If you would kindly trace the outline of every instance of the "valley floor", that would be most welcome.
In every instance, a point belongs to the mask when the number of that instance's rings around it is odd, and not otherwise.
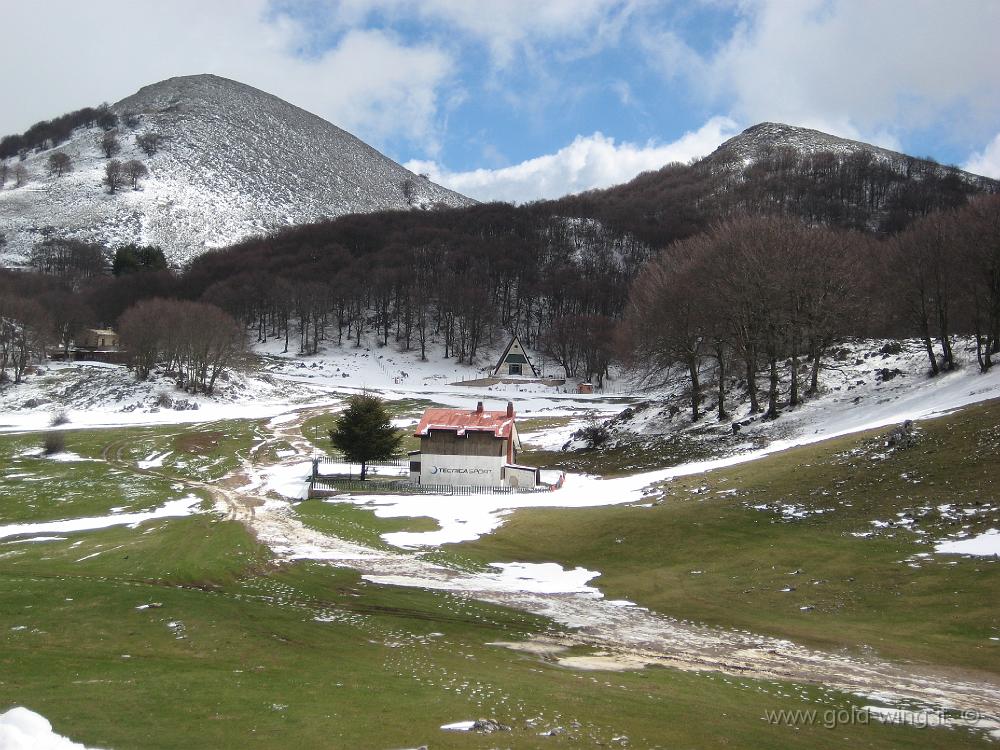
[[[95,394],[93,371],[51,368],[17,395],[3,393],[0,493],[0,711],[19,704],[48,716],[58,732],[99,747],[273,746],[277,737],[309,747],[492,747],[490,735],[441,727],[484,717],[505,725],[503,746],[667,746],[820,747],[857,743],[875,747],[960,747],[1000,737],[1000,622],[997,618],[1000,505],[993,477],[1000,450],[1000,376],[963,371],[932,381],[922,379],[917,358],[874,362],[860,354],[826,383],[826,395],[717,449],[722,430],[691,433],[698,450],[646,458],[664,468],[635,471],[618,451],[557,450],[581,426],[614,416],[641,399],[621,393],[587,396],[505,386],[484,390],[448,386],[455,374],[395,353],[346,349],[302,361],[271,352],[266,375],[236,381],[229,405],[165,406],[169,383],[134,386],[118,370],[100,371],[114,387]],[[312,456],[343,396],[364,386],[385,395],[402,427],[432,404],[473,406],[477,400],[515,400],[530,458],[571,470],[563,489],[542,495],[449,497],[368,495],[299,502]],[[67,406],[66,451],[46,458],[39,449],[46,416]],[[919,418],[913,448],[889,450],[880,427]],[[615,462],[612,479],[571,471],[573,462]],[[656,408],[642,409],[633,432],[644,439],[657,430]],[[903,374],[890,383],[873,374],[892,368]]]

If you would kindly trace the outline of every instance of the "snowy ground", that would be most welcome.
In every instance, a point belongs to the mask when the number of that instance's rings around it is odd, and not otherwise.
[[[312,403],[328,403],[332,400],[324,392],[273,378],[265,373],[250,375],[233,374],[218,384],[214,396],[193,395],[177,389],[173,380],[156,372],[148,381],[139,381],[123,366],[92,362],[71,363],[48,362],[32,370],[21,385],[0,386],[0,432],[51,429],[193,423],[236,418],[262,418],[286,412],[290,407]],[[56,425],[63,418],[69,421]]]

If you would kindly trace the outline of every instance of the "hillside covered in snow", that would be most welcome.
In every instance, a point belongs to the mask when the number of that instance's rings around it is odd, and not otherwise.
[[[135,191],[129,186],[111,195],[103,183],[107,158],[99,146],[100,127],[78,128],[66,144],[29,154],[23,164],[28,180],[17,188],[12,175],[0,192],[0,231],[7,243],[0,243],[0,262],[6,265],[24,262],[35,243],[50,236],[64,236],[114,247],[128,242],[161,246],[172,263],[181,264],[202,252],[282,227],[353,213],[470,205],[473,201],[415,175],[350,134],[312,114],[250,86],[208,74],[174,78],[151,85],[111,106],[119,118],[120,161],[139,159],[150,172]],[[72,171],[60,176],[49,175],[48,160],[55,151],[66,153],[72,161]],[[137,139],[152,132],[162,137],[160,149],[150,157],[137,146]]]
[[[925,170],[932,170],[942,177],[952,174],[979,191],[996,192],[997,180],[959,170],[955,167],[939,165],[931,160],[919,158],[863,142],[839,137],[813,129],[773,122],[763,122],[748,128],[720,145],[705,161],[715,166],[726,165],[747,166],[756,163],[780,150],[788,150],[802,157],[823,155],[861,158],[885,165],[908,177]]]

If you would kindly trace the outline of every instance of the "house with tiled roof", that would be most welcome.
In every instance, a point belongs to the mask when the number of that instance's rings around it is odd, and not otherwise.
[[[413,482],[426,485],[534,488],[539,484],[539,472],[537,468],[519,465],[516,459],[521,446],[517,431],[513,402],[508,402],[506,409],[498,411],[485,410],[483,403],[479,402],[475,410],[436,408],[426,410],[414,433],[420,440],[420,450],[410,454],[410,477]]]

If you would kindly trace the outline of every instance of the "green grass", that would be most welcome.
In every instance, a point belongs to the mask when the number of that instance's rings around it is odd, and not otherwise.
[[[620,674],[571,671],[545,660],[487,644],[495,640],[517,640],[550,627],[541,619],[447,594],[366,584],[351,572],[308,563],[275,570],[264,566],[264,554],[238,525],[203,517],[153,523],[154,532],[111,530],[86,534],[86,550],[128,543],[128,556],[107,554],[76,563],[60,549],[66,542],[32,544],[16,557],[0,560],[0,706],[25,705],[48,716],[57,731],[92,746],[119,748],[246,747],[412,747],[425,743],[437,748],[622,746],[612,738],[627,736],[634,747],[844,747],[863,742],[868,747],[971,747],[980,741],[964,733],[872,726],[844,726],[833,732],[820,726],[776,727],[761,720],[766,710],[847,708],[853,700],[821,689],[662,670]],[[497,737],[442,732],[442,723],[491,716],[514,729]],[[537,734],[559,726],[567,733],[542,739]],[[176,557],[188,562],[179,570]]]
[[[400,531],[415,532],[429,532],[440,528],[436,520],[426,517],[404,518],[378,518],[372,510],[359,507],[350,503],[328,502],[321,500],[308,500],[295,504],[295,513],[304,524],[319,531],[378,549],[387,549],[391,548],[381,538],[381,534]]]
[[[366,747],[511,748],[621,746],[626,735],[631,747],[919,748],[983,746],[981,737],[963,732],[868,724],[823,728],[822,712],[865,702],[820,688],[655,668],[631,673],[575,672],[547,659],[489,645],[554,631],[548,620],[445,593],[367,584],[353,572],[308,562],[277,568],[241,525],[206,514],[75,534],[53,542],[0,541],[0,710],[20,704],[42,713],[75,741],[106,748],[257,747]],[[491,536],[435,553],[428,558],[472,568],[494,560],[555,561],[603,571],[596,583],[611,598],[627,598],[679,617],[779,635],[826,648],[866,652],[963,668],[998,670],[996,636],[999,563],[941,556],[912,569],[902,560],[929,549],[910,531],[890,527],[867,539],[850,535],[871,530],[870,521],[930,505],[996,503],[993,475],[1000,450],[1000,405],[989,404],[923,425],[918,447],[880,460],[869,437],[847,438],[667,485],[663,502],[655,507],[518,510]],[[190,451],[186,466],[163,464],[167,473],[231,465],[259,439],[257,422],[237,422],[181,427],[78,431],[67,434],[67,450],[100,457],[110,445],[121,464],[43,462],[31,472],[59,472],[48,484],[9,478],[24,469],[5,461],[41,440],[38,435],[0,437],[4,468],[0,511],[42,515],[57,507],[74,517],[108,505],[117,485],[141,487],[152,506],[177,494],[170,481],[127,471],[129,462],[163,450]],[[309,525],[373,547],[387,531],[433,529],[431,519],[378,519],[368,508],[312,501],[296,505],[299,517]],[[442,732],[441,723],[490,717],[514,727],[512,732],[494,736]],[[763,720],[765,710],[819,710],[818,723],[778,727]],[[834,511],[787,521],[774,509],[783,502]],[[920,519],[935,539],[957,529],[929,512]],[[993,514],[977,516],[969,532],[998,524]],[[554,726],[567,730],[556,737],[538,736]],[[76,491],[61,507],[59,495]]]
[[[42,440],[40,435],[0,435],[0,466],[4,467],[0,477],[0,525],[107,515],[114,508],[123,508],[130,512],[150,510],[160,505],[166,500],[183,496],[188,491],[175,489],[171,481],[159,477],[135,474],[98,460],[63,462],[40,456],[22,456],[24,452],[40,447]],[[90,432],[68,432],[66,436],[66,450],[86,456],[94,446]]]
[[[204,480],[218,479],[239,466],[240,460],[248,458],[252,448],[264,438],[261,420],[226,420],[216,422],[170,427],[147,427],[91,431],[91,455],[106,457],[119,463],[133,464],[162,454],[162,465],[154,469],[159,473],[181,478]]]
[[[993,507],[968,522],[968,534],[998,526],[1000,493],[994,472],[1000,460],[1000,403],[990,402],[941,419],[921,423],[919,445],[881,458],[882,444],[871,435],[855,436],[788,451],[754,462],[668,483],[662,502],[654,507],[625,506],[567,510],[549,509],[517,511],[495,534],[455,549],[484,561],[501,560],[553,561],[602,571],[595,584],[610,598],[626,598],[672,616],[779,636],[821,647],[966,668],[1000,671],[1000,645],[988,638],[1000,636],[1000,562],[990,558],[967,559],[952,555],[912,556],[934,550],[928,542],[946,537],[960,528],[940,516],[935,507],[947,502],[970,508]],[[924,535],[896,526],[880,529],[865,539],[853,535],[873,532],[872,520],[899,520],[898,513],[923,514],[916,526]],[[784,503],[827,512],[796,519],[783,516],[777,509]]]

